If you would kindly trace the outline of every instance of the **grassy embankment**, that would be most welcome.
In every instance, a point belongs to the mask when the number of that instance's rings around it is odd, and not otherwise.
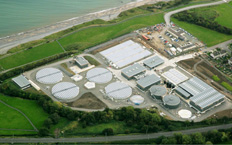
[[[31,100],[27,100],[19,98],[16,98],[5,96],[1,94],[0,95],[0,100],[1,100],[9,105],[18,109],[24,113],[32,122],[38,129],[42,127],[44,120],[46,120],[48,116],[48,114],[43,111],[42,107],[39,106],[36,101]],[[25,117],[18,112],[12,109],[1,103],[0,104],[0,109],[1,107],[0,116],[1,120],[0,121],[0,128],[11,129],[26,129],[33,130],[33,128]],[[37,134],[36,132],[18,131],[16,131],[0,130],[0,135],[8,135],[31,134]]]
[[[232,39],[232,35],[228,35],[217,32],[200,26],[194,24],[186,23],[188,22],[179,21],[176,19],[172,18],[172,21],[186,30],[196,37],[200,40],[204,42],[209,47],[228,40]],[[199,8],[189,11],[195,11],[196,14],[205,18],[210,18],[212,14],[213,13],[207,13],[207,11],[210,12],[216,12],[217,15],[215,19],[213,20],[215,21],[222,25],[227,27],[232,28],[232,15],[230,14],[231,10],[232,2],[228,3],[230,4],[223,4],[216,6],[209,7],[203,8]]]

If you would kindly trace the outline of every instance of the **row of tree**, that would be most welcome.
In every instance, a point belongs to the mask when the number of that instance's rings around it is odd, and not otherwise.
[[[232,33],[232,29],[227,27],[223,26],[215,21],[212,21],[205,18],[199,16],[195,13],[194,12],[184,11],[185,12],[178,13],[173,16],[175,18],[181,21],[183,21],[195,24],[201,26],[217,31],[221,33],[227,34],[231,35]]]

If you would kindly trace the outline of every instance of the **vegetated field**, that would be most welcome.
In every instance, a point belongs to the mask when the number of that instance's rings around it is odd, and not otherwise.
[[[82,50],[93,46],[104,42],[109,40],[120,36],[138,29],[144,27],[154,25],[159,23],[164,22],[163,15],[163,13],[158,13],[160,14],[155,14],[147,16],[135,17],[137,18],[130,19],[124,22],[121,22],[116,24],[108,25],[100,27],[96,27],[85,29],[81,31],[75,33],[61,39],[59,41],[64,47],[66,49],[70,47],[72,45],[76,45],[80,51],[81,50]]]
[[[115,134],[124,134],[125,132],[125,130],[130,129],[131,131],[132,127],[130,127],[126,126],[125,122],[113,122],[115,121],[112,122],[99,124],[91,126],[88,126],[84,128],[83,129],[82,124],[77,123],[77,126],[72,129],[71,131],[67,131],[66,134],[72,135],[70,134],[77,135],[97,135],[102,134],[102,131],[107,128],[111,128],[113,129]]]
[[[101,64],[99,62],[90,56],[84,56],[85,59],[92,65],[99,66]]]
[[[57,54],[63,52],[62,48],[59,45],[55,40],[54,42],[41,45],[28,50],[22,51],[18,53],[16,53],[7,57],[0,59],[0,65],[5,69],[9,69],[15,67],[41,59]]]
[[[104,102],[103,102],[99,99],[93,94],[90,92],[83,94],[79,99],[71,103],[68,103],[70,106],[79,108],[92,109],[102,109],[107,107]]]
[[[232,39],[232,35],[228,35],[217,32],[194,24],[186,23],[188,22],[179,21],[176,19],[172,18],[172,20],[173,22],[181,27],[186,30],[194,36],[205,43],[209,47],[223,42],[228,40]]]
[[[32,122],[38,129],[42,127],[44,120],[46,120],[48,118],[48,114],[43,111],[42,107],[39,106],[36,101],[32,100],[27,100],[19,98],[14,97],[10,97],[6,96],[0,94],[0,99],[9,105],[14,107],[22,111]],[[16,125],[17,126],[21,126],[21,123],[19,121],[15,123],[17,124],[9,124],[10,126],[13,125],[12,126]],[[2,124],[2,118],[0,121],[0,124]],[[10,109],[7,109],[7,113],[8,111]],[[30,126],[29,122],[28,123]]]
[[[3,129],[24,129],[33,130],[33,128],[27,119],[19,112],[11,108],[0,102],[0,128]],[[0,133],[1,135],[1,131]]]

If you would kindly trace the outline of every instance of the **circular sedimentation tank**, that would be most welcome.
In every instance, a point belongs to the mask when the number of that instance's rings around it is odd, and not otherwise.
[[[58,69],[54,68],[46,68],[39,70],[36,74],[36,80],[41,83],[44,84],[54,84],[59,82],[62,81],[63,77],[64,77],[62,72]]]
[[[180,104],[180,98],[174,95],[167,95],[163,97],[163,101],[164,105],[168,108],[173,109],[177,108]]]
[[[192,112],[188,110],[184,109],[182,109],[178,111],[178,115],[182,118],[184,119],[188,119],[191,118],[192,114]]]
[[[158,99],[162,99],[162,98],[167,92],[166,88],[162,86],[156,85],[155,85],[150,88],[150,92],[151,96],[157,98]]]
[[[98,84],[102,84],[107,83],[112,80],[112,74],[108,69],[102,68],[95,68],[90,70],[89,70],[86,75],[86,78],[91,82],[93,82]]]
[[[52,95],[59,100],[63,101],[67,101],[76,97],[77,95],[78,97],[79,91],[79,87],[73,83],[67,82],[63,82],[56,84],[52,89]]]
[[[135,105],[139,105],[143,103],[144,102],[144,98],[142,96],[138,95],[133,95],[135,96],[130,97],[130,101],[134,103]]]
[[[126,84],[121,82],[116,82],[112,83],[106,86],[105,89],[106,95],[111,98],[116,99],[126,99],[132,95],[132,88]]]

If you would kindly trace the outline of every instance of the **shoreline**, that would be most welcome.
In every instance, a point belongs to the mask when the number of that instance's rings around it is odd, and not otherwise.
[[[61,21],[53,24],[38,28],[23,32],[0,38],[0,54],[6,54],[8,50],[21,44],[36,40],[38,40],[50,35],[58,32],[72,27],[87,22],[97,19],[102,19],[106,21],[108,21],[117,18],[117,17],[121,12],[137,7],[147,4],[152,4],[165,0],[136,0],[138,1],[128,3],[124,5],[117,7],[107,9],[96,12],[83,15],[78,17],[74,17],[67,20]]]

